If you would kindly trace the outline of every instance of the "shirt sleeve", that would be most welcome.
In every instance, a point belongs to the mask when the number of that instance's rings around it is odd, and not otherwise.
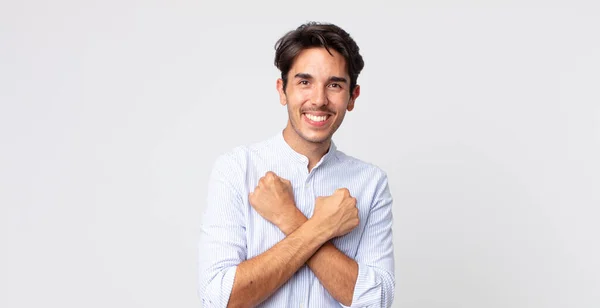
[[[239,163],[230,156],[225,155],[217,159],[211,174],[208,187],[207,202],[202,220],[199,247],[198,265],[199,271],[199,294],[203,307],[226,307],[232,290],[237,265],[246,259],[245,215],[243,209],[243,199],[239,191],[234,184],[240,176]]]
[[[386,175],[384,174],[379,183],[373,204],[368,217],[355,260],[358,264],[358,275],[354,290],[351,307],[391,307],[393,301],[395,286],[393,242],[392,237],[392,224],[393,220],[392,209],[393,200],[390,192]]]

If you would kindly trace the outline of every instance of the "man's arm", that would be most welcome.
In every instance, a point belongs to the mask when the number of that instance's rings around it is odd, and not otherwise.
[[[215,163],[210,176],[207,194],[206,205],[201,224],[198,259],[198,266],[199,282],[198,291],[202,307],[227,307],[238,265],[247,259],[246,222],[242,196],[238,187],[242,187],[244,171],[239,163],[243,154],[234,152],[220,156]]]
[[[395,284],[392,230],[393,219],[392,210],[393,199],[390,192],[386,175],[382,172],[379,178],[373,202],[362,233],[355,259],[358,265],[358,274],[354,290],[351,307],[391,307],[394,297]]]
[[[230,170],[236,163],[221,159],[213,171],[209,187],[207,212],[204,217],[200,249],[200,294],[203,304],[210,307],[216,306],[220,307],[253,306],[266,299],[296,272],[321,245],[334,237],[347,233],[359,224],[353,212],[354,205],[347,203],[348,199],[338,198],[337,202],[328,202],[328,206],[313,217],[289,236],[259,256],[246,261],[245,224],[240,195],[230,181],[234,181],[237,173]],[[273,185],[260,186],[248,197],[253,206],[262,216],[279,217],[278,207],[270,207],[275,202],[261,202],[267,194],[263,188]],[[272,181],[275,177],[265,176]]]
[[[332,237],[331,231],[318,222],[314,223],[318,218],[309,222],[263,253],[247,261],[247,249],[243,198],[237,188],[241,180],[237,175],[244,174],[231,156],[222,156],[217,161],[210,177],[206,211],[203,218],[199,258],[200,278],[200,296],[204,307],[252,307],[265,300],[293,275],[321,245]]]

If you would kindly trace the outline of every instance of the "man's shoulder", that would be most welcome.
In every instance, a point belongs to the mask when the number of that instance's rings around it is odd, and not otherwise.
[[[342,151],[337,150],[336,156],[345,168],[349,168],[363,170],[373,175],[377,178],[387,178],[387,173],[379,166],[371,162],[366,161],[362,159],[349,155]]]
[[[268,152],[272,144],[272,138],[266,139],[236,146],[225,151],[219,154],[215,162],[216,166],[225,164],[232,165],[230,164],[240,165],[244,164],[248,159],[252,155],[256,153]]]

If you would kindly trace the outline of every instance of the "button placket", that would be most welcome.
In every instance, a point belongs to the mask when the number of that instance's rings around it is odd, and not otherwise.
[[[314,210],[315,195],[314,194],[314,183],[317,170],[315,169],[314,168],[306,180],[304,186],[304,197],[308,205],[306,214],[308,218],[312,217]]]
[[[307,174],[304,175],[299,178],[300,182],[301,181],[297,187],[297,193],[296,197],[297,201],[298,201],[297,206],[300,211],[306,215],[306,214],[309,210],[309,205],[307,197],[307,192],[306,194],[307,188],[308,178],[311,177]]]
[[[312,194],[312,185],[314,177],[314,174],[315,170],[312,171],[306,179],[304,185],[304,194],[307,199],[311,199],[310,198]]]

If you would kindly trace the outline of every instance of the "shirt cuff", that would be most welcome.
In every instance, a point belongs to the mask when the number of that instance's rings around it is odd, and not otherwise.
[[[219,284],[217,281],[213,281],[206,291],[206,295],[202,300],[203,307],[227,307],[233,286],[237,266],[233,266],[226,269],[222,275]],[[218,279],[217,277],[214,279]]]
[[[363,307],[379,307],[382,300],[382,291],[381,280],[377,278],[376,272],[368,266],[364,264],[358,263],[358,275],[354,290],[351,306],[346,306],[340,303],[342,307],[346,308]]]

